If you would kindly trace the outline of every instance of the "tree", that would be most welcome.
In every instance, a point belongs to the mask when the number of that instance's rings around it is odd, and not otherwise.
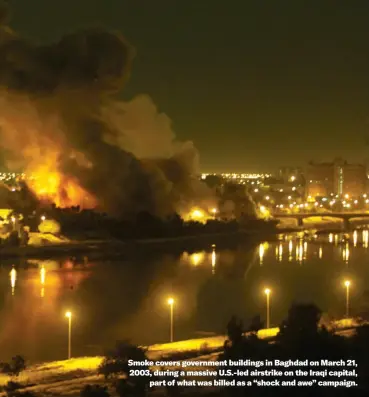
[[[22,356],[18,355],[17,355],[12,358],[11,363],[0,363],[0,372],[3,373],[7,374],[11,376],[19,376],[20,372],[22,372],[26,367],[25,360]]]
[[[256,334],[261,329],[263,329],[264,325],[264,324],[261,319],[261,315],[257,315],[252,318],[248,331],[249,332]]]
[[[238,343],[242,340],[243,331],[242,322],[238,320],[236,316],[232,316],[227,326],[227,333],[229,338],[233,345],[235,345]]]
[[[148,365],[136,366],[133,368],[129,366],[128,361],[132,360],[140,362],[144,362],[147,360],[146,351],[139,347],[133,345],[126,341],[117,342],[115,349],[108,353],[98,370],[98,373],[103,374],[106,378],[120,376],[124,379],[119,379],[116,383],[116,390],[119,396],[126,396],[130,394],[136,396],[143,396],[146,394],[149,376],[147,374],[150,369]],[[144,375],[130,376],[130,369],[141,370]]]

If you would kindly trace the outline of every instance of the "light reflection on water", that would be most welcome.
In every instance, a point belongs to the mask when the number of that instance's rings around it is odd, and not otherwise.
[[[261,296],[263,286],[268,285],[273,292],[271,299],[271,325],[276,325],[283,319],[292,301],[314,301],[326,312],[338,317],[344,315],[345,297],[341,281],[347,278],[352,281],[351,296],[352,310],[361,310],[363,293],[369,281],[369,265],[366,258],[369,237],[367,229],[349,235],[335,234],[312,236],[284,236],[278,241],[263,242],[254,246],[242,245],[232,250],[211,246],[206,250],[180,254],[150,255],[121,260],[90,262],[84,258],[76,262],[69,260],[59,263],[55,261],[32,261],[30,267],[3,265],[0,275],[1,294],[0,303],[0,360],[4,360],[15,354],[25,354],[30,360],[63,359],[67,353],[67,326],[64,315],[66,309],[73,310],[73,350],[76,355],[91,355],[100,354],[117,340],[127,338],[136,343],[145,344],[167,341],[169,323],[167,297],[172,295],[175,300],[175,340],[196,336],[198,331],[224,333],[226,323],[234,313],[246,322],[257,313],[264,315],[265,297]]]

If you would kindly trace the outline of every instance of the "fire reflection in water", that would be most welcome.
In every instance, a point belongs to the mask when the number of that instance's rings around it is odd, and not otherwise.
[[[319,254],[318,255],[319,259],[322,259],[323,251],[323,249],[321,245],[319,248]]]
[[[45,296],[45,288],[46,272],[45,268],[42,264],[41,266],[40,271],[40,278],[41,288],[41,292],[40,294],[42,298]]]
[[[12,294],[14,297],[15,292],[15,288],[17,277],[17,272],[14,266],[10,272],[10,276],[11,288]]]
[[[259,262],[261,266],[264,262],[264,260],[265,254],[266,252],[269,247],[269,246],[268,242],[264,242],[259,245],[258,253],[259,255]],[[278,255],[278,247],[276,247],[276,255]]]
[[[215,274],[216,260],[216,254],[215,245],[213,245],[212,248],[211,260],[212,268],[212,274]]]

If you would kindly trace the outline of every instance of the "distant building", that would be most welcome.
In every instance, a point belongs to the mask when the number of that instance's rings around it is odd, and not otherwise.
[[[306,171],[306,195],[314,197],[319,196],[327,196],[331,194],[343,196],[347,194],[352,197],[356,197],[366,192],[367,188],[367,183],[366,166],[361,164],[350,164],[346,161],[338,158],[329,163],[321,163],[309,162]]]
[[[291,183],[295,182],[297,183],[301,183],[303,179],[303,172],[302,168],[298,167],[286,166],[279,169],[279,176],[282,180],[283,178],[284,183]]]

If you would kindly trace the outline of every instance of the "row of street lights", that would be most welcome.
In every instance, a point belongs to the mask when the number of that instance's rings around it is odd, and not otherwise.
[[[172,343],[174,340],[174,307],[175,301],[173,297],[169,297],[167,302],[170,308],[170,342]],[[266,296],[266,328],[269,329],[270,327],[270,296],[272,292],[270,288],[265,288],[264,292]],[[68,310],[65,314],[66,318],[68,318],[68,359],[71,359],[71,342],[72,312]],[[345,280],[344,284],[346,288],[346,318],[350,317],[349,316],[349,295],[351,283],[349,280]]]
[[[264,292],[266,296],[266,322],[267,328],[270,328],[270,298],[271,290],[270,288],[266,288],[265,287]],[[350,280],[346,280],[344,281],[344,285],[346,288],[346,318],[349,318],[349,309],[350,295],[350,291],[351,281]]]

